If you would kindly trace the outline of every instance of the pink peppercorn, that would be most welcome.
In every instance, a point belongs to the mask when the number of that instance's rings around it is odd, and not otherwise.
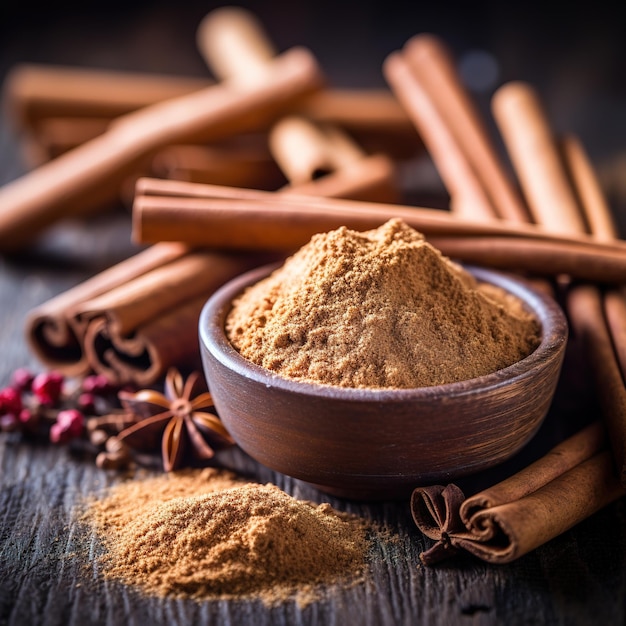
[[[9,414],[17,417],[23,407],[21,395],[19,391],[12,387],[7,387],[0,390],[0,413],[5,414]]]
[[[22,392],[31,390],[30,389],[33,381],[35,377],[34,373],[30,369],[23,367],[15,370],[12,375],[12,386]]]
[[[83,411],[88,412],[92,412],[95,410],[96,400],[96,396],[92,393],[85,393],[80,394],[77,399],[77,404],[79,408]]]
[[[31,387],[32,391],[41,403],[47,406],[52,406],[59,400],[63,386],[64,380],[64,376],[60,373],[55,371],[40,373],[33,379]]]
[[[85,377],[81,385],[84,392],[91,393],[98,395],[103,395],[108,393],[112,390],[112,386],[106,376],[97,374],[96,374]]]
[[[61,428],[69,433],[70,438],[77,437],[81,435],[84,423],[84,417],[83,413],[75,409],[68,409],[60,411],[58,414],[56,422]]]

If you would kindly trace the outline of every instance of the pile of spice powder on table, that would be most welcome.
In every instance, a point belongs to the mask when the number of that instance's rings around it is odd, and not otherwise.
[[[478,283],[469,272],[445,257],[420,234],[400,219],[392,219],[375,230],[359,232],[343,227],[314,237],[268,277],[251,286],[235,301],[226,321],[227,337],[243,357],[286,378],[351,388],[415,388],[465,380],[493,372],[510,365],[531,353],[540,343],[540,325],[517,298],[497,287]]]
[[[353,585],[363,580],[369,547],[370,524],[362,518],[336,511],[328,503],[319,505],[292,497],[274,485],[244,482],[227,472],[209,469],[177,472],[151,479],[130,481],[116,486],[103,498],[90,500],[82,519],[94,528],[105,550],[101,563],[105,576],[139,588],[151,595],[198,599],[233,598],[259,598],[268,605],[294,598],[301,606],[315,600],[332,584]]]

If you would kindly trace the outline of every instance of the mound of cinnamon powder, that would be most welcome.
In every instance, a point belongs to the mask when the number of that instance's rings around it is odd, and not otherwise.
[[[226,321],[226,332],[231,343],[245,358],[282,376],[305,381],[352,388],[416,388],[470,379],[508,366],[531,353],[540,342],[540,327],[534,316],[525,310],[518,299],[496,287],[480,284],[465,270],[445,257],[420,234],[400,219],[392,219],[374,231],[359,232],[343,227],[314,237],[267,278],[250,287],[235,301]]]
[[[242,482],[228,473],[209,470],[200,475],[190,472],[144,481],[132,481],[115,487],[105,498],[91,502],[83,518],[95,528],[106,549],[102,564],[105,576],[136,586],[153,595],[200,599],[257,597],[268,605],[294,597],[302,606],[317,599],[327,585],[338,583],[353,584],[362,580],[368,551],[367,524],[363,518],[338,512],[327,504],[318,505],[291,497],[274,485]]]

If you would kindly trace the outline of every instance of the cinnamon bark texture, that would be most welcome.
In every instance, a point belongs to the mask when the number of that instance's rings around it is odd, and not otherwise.
[[[250,255],[232,255],[189,250],[181,244],[162,244],[148,249],[112,267],[32,310],[26,320],[26,334],[33,353],[50,368],[58,369],[70,375],[80,375],[92,371],[103,373],[113,382],[148,384],[157,379],[171,365],[197,363],[197,319],[203,304],[211,293],[229,279],[261,262],[258,257]]]
[[[558,445],[547,455],[510,478],[466,500],[461,490],[456,485],[421,487],[414,490],[410,502],[412,516],[418,528],[436,543],[419,557],[425,565],[432,565],[449,557],[462,550],[490,563],[501,564],[513,561],[567,530],[626,493],[615,476],[610,452],[601,450],[604,440],[603,426],[596,422]]]
[[[162,74],[151,74],[33,63],[22,63],[11,68],[3,84],[3,97],[7,114],[22,144],[22,153],[31,153],[26,162],[33,165],[42,163],[103,133],[114,119],[142,108],[200,90],[214,83],[209,79]],[[382,151],[395,158],[409,158],[423,151],[421,139],[404,111],[395,98],[387,89],[325,88],[294,104],[293,112],[304,115],[315,123],[334,124],[344,128],[367,152]],[[251,132],[266,132],[269,125],[265,121]]]
[[[270,130],[268,140],[271,153],[289,182],[287,187],[299,186],[299,192],[343,198],[347,188],[349,197],[366,199],[372,201],[399,202],[399,193],[395,178],[395,164],[386,154],[378,154],[370,159],[357,143],[342,129],[336,125],[314,123],[302,114],[290,114],[277,121]],[[227,6],[210,11],[199,24],[196,37],[199,50],[209,67],[217,78],[245,88],[252,88],[263,82],[276,57],[276,49],[255,14],[241,7]],[[317,181],[324,179],[323,189],[318,188]],[[302,186],[313,182],[313,186],[308,188]]]
[[[108,131],[0,188],[0,199],[3,209],[0,219],[0,251],[7,252],[21,248],[58,219],[91,206],[91,196],[103,187],[119,187],[121,182],[158,149],[166,145],[200,135],[206,140],[216,140],[241,132],[263,121],[268,124],[297,101],[321,86],[323,79],[316,62],[306,49],[291,49],[274,60],[263,84],[259,87],[243,90],[225,83],[212,85],[201,90],[143,108],[117,120]]]
[[[550,233],[537,226],[511,223],[503,220],[478,221],[462,219],[440,210],[390,204],[313,197],[296,194],[276,194],[254,190],[146,179],[137,182],[133,211],[133,238],[138,243],[152,243],[174,240],[211,248],[284,252],[290,252],[303,245],[316,233],[335,229],[343,225],[355,230],[369,230],[394,217],[398,217],[423,234],[446,255],[466,261],[503,269],[525,271],[551,276],[566,273],[579,278],[606,283],[623,282],[626,278],[626,245],[623,241],[599,242],[587,235],[562,235]]]
[[[492,102],[494,116],[501,131],[534,221],[555,232],[568,233],[586,232],[586,225],[575,192],[567,178],[557,141],[537,92],[532,86],[521,81],[513,81],[502,86],[495,93]]]
[[[384,69],[387,80],[412,119],[446,184],[451,196],[451,208],[455,211],[477,217],[481,214],[498,216],[512,221],[526,221],[527,211],[523,201],[504,168],[478,109],[457,73],[452,53],[443,41],[431,34],[419,34],[410,39],[400,51],[392,54],[385,61]]]
[[[504,130],[507,147],[514,156],[525,194],[534,204],[533,214],[536,220],[555,232],[582,233],[589,230],[594,238],[604,241],[617,241],[617,230],[591,164],[580,141],[570,135],[559,141],[552,130],[538,94],[530,85],[518,81],[501,87],[494,96],[494,110],[498,111],[499,122]],[[567,296],[567,309],[574,332],[582,341],[589,358],[615,462],[616,472],[622,484],[626,484],[626,389],[619,358],[626,350],[622,316],[626,309],[621,302],[623,295],[616,287],[605,294],[596,284],[572,285]]]
[[[32,309],[27,315],[25,327],[26,338],[30,348],[37,358],[50,369],[60,369],[73,377],[89,372],[90,366],[83,348],[83,335],[76,333],[76,327],[71,321],[71,312],[82,303],[132,281],[145,273],[155,269],[183,256],[189,250],[185,245],[177,243],[167,243],[153,246],[121,262]]]

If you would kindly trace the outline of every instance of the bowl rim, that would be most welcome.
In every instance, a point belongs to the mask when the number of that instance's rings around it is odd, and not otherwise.
[[[568,338],[568,326],[565,314],[554,298],[534,286],[522,277],[497,270],[465,264],[459,264],[480,281],[498,286],[522,300],[525,306],[531,310],[541,325],[541,341],[534,351],[522,359],[502,369],[471,379],[431,386],[415,388],[352,388],[292,379],[273,372],[246,359],[232,345],[228,339],[224,327],[226,317],[231,308],[231,301],[246,287],[259,281],[281,266],[283,262],[275,262],[251,269],[230,280],[215,291],[203,305],[199,318],[199,337],[202,350],[207,350],[225,367],[239,375],[266,386],[271,386],[290,393],[344,401],[383,402],[431,401],[452,396],[456,397],[470,395],[492,390],[516,380],[532,375],[536,367],[546,361],[551,355],[560,352]]]

